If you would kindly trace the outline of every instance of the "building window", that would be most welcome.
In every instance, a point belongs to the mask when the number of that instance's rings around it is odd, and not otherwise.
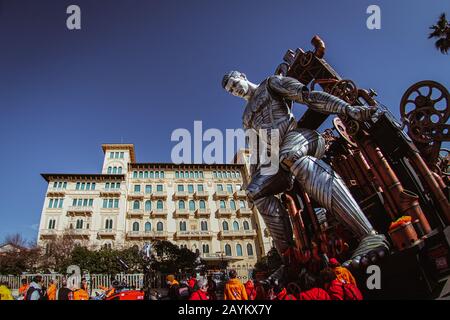
[[[189,203],[189,210],[191,211],[195,211],[195,202],[192,200],[190,200]]]
[[[55,229],[56,221],[55,219],[51,219],[49,220],[48,229]]]
[[[132,230],[135,231],[139,231],[139,223],[138,222],[134,222],[132,226]]]
[[[231,184],[227,184],[227,192],[229,193],[233,193],[233,188]]]
[[[145,203],[145,211],[151,211],[151,201],[149,200],[148,199]]]
[[[154,177],[154,172],[152,171],[149,172],[149,176],[152,180]]]
[[[145,225],[145,230],[146,232],[150,232],[151,230],[151,223],[150,222],[146,222]]]
[[[239,244],[237,244],[236,247],[236,252],[237,256],[242,256],[243,254],[242,250],[242,246]]]
[[[107,170],[107,173],[110,174],[112,173],[112,168],[110,165]]]
[[[231,252],[231,246],[228,244],[226,244],[225,247],[225,254],[226,256],[230,256],[232,255]]]
[[[105,222],[105,229],[110,230],[113,228],[113,220],[111,219],[106,219]]]
[[[157,186],[157,192],[163,192],[163,185],[159,184]]]
[[[184,192],[184,185],[177,185],[177,191],[180,192]]]
[[[208,230],[208,226],[206,221],[202,221],[201,224],[201,231],[206,231]]]
[[[142,179],[143,177],[143,172],[141,171],[139,171],[139,178]]]
[[[235,231],[239,231],[239,223],[236,221],[234,221],[233,224],[233,230]]]
[[[158,222],[157,225],[157,231],[163,231],[163,223],[162,222]]]
[[[204,200],[200,200],[199,203],[199,208],[202,209],[206,209],[206,204]]]
[[[223,191],[223,185],[219,184],[217,186],[217,191]]]
[[[138,175],[137,171],[134,171],[133,174],[133,178],[137,178],[138,176]]]
[[[185,209],[185,204],[184,200],[180,200],[178,206],[179,209]]]
[[[175,174],[175,178],[178,179],[179,177],[179,171],[176,171]]]
[[[231,200],[230,203],[230,207],[232,210],[236,210],[236,205],[234,200]]]
[[[103,199],[103,203],[102,208],[107,208],[108,200],[109,199]],[[76,202],[76,199],[74,199],[74,202]]]
[[[146,171],[144,173],[144,177],[146,180],[149,176],[149,173],[150,172]]]
[[[124,159],[124,152],[120,152],[120,158],[123,159]]]
[[[139,185],[134,185],[134,192],[139,193],[141,190],[141,186]]]
[[[114,157],[114,152],[110,152],[110,158],[113,159]]]
[[[226,207],[225,201],[224,200],[220,200],[219,204],[221,209],[225,209]]]
[[[199,192],[203,192],[204,190],[204,188],[202,184],[198,184],[200,185],[197,185],[197,189]]]
[[[158,200],[157,203],[157,210],[163,210],[163,201],[162,200]]]
[[[164,179],[165,175],[164,171],[161,171],[160,174],[160,178],[163,179]]]
[[[83,227],[83,220],[79,219],[76,221],[76,229],[82,229]]]
[[[248,243],[247,246],[247,255],[249,256],[253,256],[253,248],[252,244]]]
[[[118,167],[118,174],[122,174],[122,167]]]
[[[119,199],[114,199],[114,208],[119,208]]]
[[[222,226],[224,231],[228,231],[229,229],[228,222],[227,221],[223,221]]]
[[[191,184],[189,184],[188,187],[188,193],[190,193],[190,194],[194,193],[194,186]]]
[[[245,208],[246,206],[245,205],[245,201],[244,200],[240,200],[239,204],[240,202],[240,208]]]
[[[208,254],[209,252],[209,245],[207,244],[203,244],[202,246],[203,252],[204,254]]]
[[[76,185],[76,190],[80,190],[80,182],[77,182]]]
[[[182,221],[179,223],[180,227],[180,231],[186,231],[186,222],[184,221]]]
[[[145,193],[150,194],[152,191],[152,186],[150,185],[146,185],[145,188]]]
[[[244,220],[243,225],[244,230],[249,230],[250,228],[249,229],[249,224],[246,220],[245,222]]]
[[[136,200],[133,202],[133,209],[137,210],[140,209],[140,202]]]
[[[155,171],[155,178],[158,179],[160,178],[160,172],[159,171]]]

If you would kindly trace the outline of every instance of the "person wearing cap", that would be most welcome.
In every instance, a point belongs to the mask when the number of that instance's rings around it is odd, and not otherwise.
[[[332,268],[336,275],[336,278],[340,281],[342,281],[346,283],[352,284],[356,286],[356,281],[354,277],[350,271],[346,268],[342,266],[341,265],[336,258],[331,258],[329,261],[329,266]]]
[[[229,273],[230,278],[225,285],[224,292],[224,300],[248,300],[248,298],[246,290],[244,286],[237,277],[237,274],[235,270],[231,270]]]
[[[166,278],[167,285],[169,286],[168,295],[168,296],[170,299],[171,300],[180,300],[179,287],[179,282],[176,280],[174,275],[168,275]]]
[[[192,294],[189,299],[190,300],[209,300],[208,291],[208,281],[205,279],[199,279],[196,284],[199,289],[192,293]]]

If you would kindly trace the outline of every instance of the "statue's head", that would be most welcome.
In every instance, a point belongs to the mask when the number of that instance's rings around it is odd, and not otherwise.
[[[250,88],[250,84],[247,79],[245,74],[238,71],[231,71],[224,76],[222,81],[222,85],[224,89],[233,95],[239,97],[244,98],[248,95]]]

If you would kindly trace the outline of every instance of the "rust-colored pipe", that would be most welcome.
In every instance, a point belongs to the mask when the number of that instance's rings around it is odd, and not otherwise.
[[[420,223],[426,235],[431,232],[431,228],[425,215],[419,205],[418,196],[409,191],[405,191],[399,180],[390,166],[384,155],[382,153],[379,148],[374,147],[369,139],[368,139],[363,142],[366,151],[371,161],[375,164],[375,168],[378,170],[382,180],[387,188],[385,191],[391,194],[401,215],[410,215],[414,220],[419,219]]]
[[[431,172],[424,161],[420,156],[420,155],[415,152],[411,155],[410,159],[412,163],[419,172],[422,178],[424,183],[429,187],[430,192],[435,199],[440,209],[440,215],[446,225],[450,225],[450,208],[449,203],[445,195],[434,178]]]
[[[303,201],[305,202],[305,206],[306,210],[310,217],[311,221],[313,225],[314,232],[317,236],[318,235],[322,232],[321,231],[318,220],[313,208],[312,207],[310,199],[307,193],[303,191],[302,194]]]
[[[294,200],[289,194],[285,194],[287,202],[288,211],[292,218],[295,235],[295,239],[298,249],[302,252],[307,247],[308,241],[306,235],[304,223],[301,214],[301,210],[297,210],[297,208]]]
[[[355,156],[352,152],[348,157],[348,160],[351,167],[353,171],[354,172],[359,185],[362,189],[365,195],[369,195],[373,192],[372,191],[369,185],[370,181],[369,179],[368,181],[361,169],[356,162]]]
[[[444,181],[441,176],[437,173],[433,171],[429,170],[431,171],[431,173],[441,189],[444,190],[445,190],[447,186],[446,185]]]

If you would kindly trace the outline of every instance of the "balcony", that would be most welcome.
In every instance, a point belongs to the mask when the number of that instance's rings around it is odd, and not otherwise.
[[[173,196],[174,201],[175,200],[182,199],[188,199],[189,194],[187,193],[189,192],[183,191],[176,191]]]
[[[156,217],[166,217],[167,215],[167,210],[163,209],[155,209],[151,211],[151,216]]]
[[[211,210],[206,208],[199,208],[195,210],[195,217],[198,218],[208,218],[210,216]]]
[[[223,191],[216,191],[213,196],[214,200],[225,199],[227,199],[229,197],[229,193],[227,191],[221,190]]]
[[[167,199],[167,192],[163,191],[156,191],[152,193],[151,198],[155,200],[158,199]]]
[[[212,231],[200,230],[195,230],[193,231],[178,231],[176,232],[174,237],[177,239],[187,239],[185,240],[192,239],[209,239],[213,237],[213,233]]]
[[[90,234],[90,230],[88,229],[66,229],[64,233],[64,237],[65,236],[80,238],[89,238]]]
[[[100,192],[100,197],[120,197],[121,193],[121,190],[119,189],[103,188]]]
[[[238,190],[233,193],[233,197],[237,200],[240,199],[244,200],[247,199],[246,191],[244,190]]]
[[[246,238],[252,238],[256,237],[256,230],[223,230],[219,232],[218,238],[221,239],[227,239]]]
[[[144,197],[144,193],[142,192],[137,192],[131,191],[133,192],[129,192],[128,196],[128,200],[142,200]]]
[[[174,217],[177,218],[188,218],[190,214],[190,211],[187,209],[176,209],[174,212]]]
[[[247,208],[239,208],[237,211],[237,216],[238,218],[245,217],[250,217],[252,214],[253,213],[251,209]]]
[[[167,231],[130,231],[128,232],[127,233],[127,238],[130,239],[140,240],[143,239],[167,239],[168,235]]]
[[[88,206],[70,206],[67,211],[67,216],[91,216],[93,212],[93,208]]]
[[[194,194],[194,198],[197,200],[202,199],[206,199],[204,200],[208,199],[209,196],[209,192],[205,191],[196,191]]]
[[[65,195],[65,190],[61,189],[57,191],[56,192],[56,188],[55,191],[51,191],[47,192],[47,195],[46,196],[50,198],[53,197],[64,197]]]
[[[54,229],[44,229],[40,231],[40,237],[41,239],[46,238],[53,238],[57,236],[57,231]]]
[[[142,209],[132,209],[128,211],[128,216],[131,218],[139,218],[143,216],[144,214],[144,210]]]
[[[232,210],[228,208],[219,208],[216,212],[217,219],[218,218],[227,218],[231,217],[232,213]]]
[[[115,238],[116,231],[112,229],[101,229],[103,230],[99,230],[97,234],[98,238]]]

